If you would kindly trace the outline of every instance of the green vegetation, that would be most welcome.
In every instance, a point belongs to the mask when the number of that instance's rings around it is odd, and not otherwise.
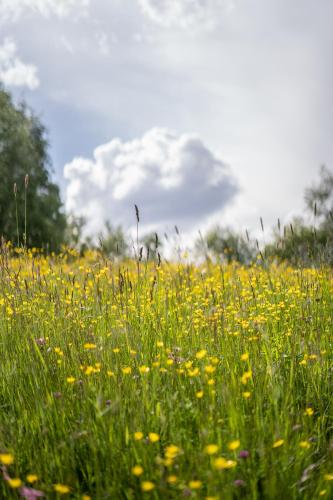
[[[49,159],[47,153],[47,141],[45,135],[45,130],[39,119],[23,104],[15,107],[9,94],[0,88],[0,235],[8,241],[16,242],[18,246],[23,245],[32,246],[58,252],[64,240],[66,224],[66,219],[63,212],[58,187],[50,181],[49,166]]]
[[[93,253],[79,259],[72,250],[52,258],[17,249],[12,255],[6,246],[1,253],[0,294],[0,460],[3,464],[0,497],[6,499],[27,495],[32,488],[51,499],[64,495],[74,499],[176,499],[185,497],[205,499],[296,499],[333,498],[332,415],[332,346],[333,274],[330,268],[296,270],[286,267],[249,267],[212,265],[208,261],[203,267],[126,261],[119,267]]]

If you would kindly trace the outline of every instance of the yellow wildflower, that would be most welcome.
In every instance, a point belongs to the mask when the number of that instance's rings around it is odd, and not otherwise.
[[[32,484],[38,480],[38,476],[35,474],[28,474],[26,477],[27,482],[31,484]]]
[[[141,484],[141,489],[143,492],[147,492],[151,491],[155,488],[155,484],[153,482],[149,481],[143,481]]]
[[[170,445],[166,447],[165,454],[166,458],[172,459],[176,457],[180,452],[181,451],[179,447],[175,445]]]
[[[85,348],[83,349],[90,350],[96,349],[97,345],[96,347],[96,344],[92,343],[85,343],[83,347]]]
[[[231,441],[228,445],[229,450],[233,451],[239,448],[240,444],[240,441],[238,440],[233,440],[235,441]]]
[[[142,432],[140,431],[138,431],[134,433],[134,439],[137,441],[142,440],[144,436]]]
[[[273,448],[277,448],[283,445],[284,444],[284,440],[282,439],[275,441],[272,446]]]
[[[22,482],[21,479],[17,478],[9,478],[7,482],[11,488],[16,489],[22,486]]]
[[[160,440],[160,436],[156,433],[152,432],[151,431],[148,435],[150,442],[154,443],[159,441]]]
[[[204,349],[201,350],[196,353],[196,357],[198,360],[202,359],[207,355],[207,351]]]
[[[217,453],[219,449],[219,446],[216,444],[210,444],[206,446],[204,450],[206,454],[211,455],[213,455]]]
[[[216,367],[215,367],[212,365],[206,365],[204,369],[207,374],[211,374],[215,372],[216,371]]]
[[[141,476],[144,471],[144,469],[139,465],[135,465],[132,469],[132,474],[136,476]]]
[[[248,381],[248,380],[252,378],[252,372],[251,370],[249,371],[244,372],[241,378],[241,383],[244,385],[246,385]]]
[[[70,492],[70,488],[66,485],[58,483],[56,484],[54,484],[54,489],[57,493],[61,494],[65,494]]]
[[[9,465],[13,464],[14,460],[14,456],[12,454],[6,453],[2,453],[4,454],[0,454],[0,462],[4,465]]]
[[[213,463],[215,469],[219,470],[228,469],[234,468],[237,464],[237,462],[233,460],[228,460],[223,457],[219,457],[215,459]]]
[[[200,489],[202,486],[202,482],[199,480],[191,480],[189,483],[189,487],[192,489],[197,490],[195,489]]]

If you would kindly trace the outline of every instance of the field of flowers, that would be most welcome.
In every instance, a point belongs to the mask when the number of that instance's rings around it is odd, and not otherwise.
[[[262,264],[247,268],[206,264],[196,267],[184,261],[177,264],[129,261],[117,265],[96,254],[80,257],[71,251],[47,258],[33,251],[11,254],[3,249],[0,265],[0,498],[69,498],[87,500],[152,498],[157,499],[197,498],[204,499],[301,499],[333,498],[333,410],[332,389],[333,269],[295,269]]]

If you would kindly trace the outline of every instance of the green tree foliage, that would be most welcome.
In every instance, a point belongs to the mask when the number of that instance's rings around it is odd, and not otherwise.
[[[147,260],[155,260],[159,258],[158,255],[163,245],[158,236],[156,232],[153,232],[146,234],[141,240],[143,247],[145,251]]]
[[[0,235],[6,239],[15,242],[25,243],[25,232],[27,245],[57,251],[64,240],[66,225],[66,218],[63,212],[58,186],[50,181],[50,163],[47,151],[48,146],[45,128],[31,110],[24,104],[15,106],[9,93],[0,88]]]
[[[129,251],[129,245],[127,241],[126,237],[121,226],[114,227],[108,220],[105,224],[105,231],[99,235],[100,249],[104,255],[110,258],[120,258],[120,259],[128,257]]]
[[[320,168],[319,181],[311,187],[306,189],[305,194],[305,200],[308,211],[312,212],[318,220],[319,228],[322,229],[333,230],[333,173],[324,165]]]
[[[306,209],[312,221],[311,223],[306,223],[303,218],[299,217],[293,219],[292,223],[284,228],[282,235],[279,227],[276,229],[273,243],[267,246],[265,250],[266,255],[272,257],[276,257],[280,260],[284,260],[288,261],[294,265],[303,265],[307,266],[325,264],[333,265],[333,175],[326,166],[320,168],[319,181],[313,186],[306,189],[305,194]]]
[[[236,261],[243,264],[248,264],[252,262],[256,255],[256,248],[249,240],[238,234],[229,228],[224,228],[217,226],[212,229],[203,237],[201,236],[196,242],[196,248],[198,253],[207,257],[213,257],[225,262],[229,262]]]

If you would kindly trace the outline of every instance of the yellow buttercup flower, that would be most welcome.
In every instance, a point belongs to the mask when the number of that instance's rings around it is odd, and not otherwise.
[[[204,393],[203,391],[200,391],[196,392],[196,396],[199,400],[200,399],[203,397]]]
[[[96,344],[92,343],[85,343],[84,345],[84,349],[89,350],[97,349],[95,348],[97,347]]]
[[[219,446],[215,444],[210,444],[206,446],[204,450],[206,454],[211,455],[213,455],[217,453],[219,449]]]
[[[174,459],[180,452],[181,451],[179,447],[175,445],[170,445],[166,447],[165,453],[165,457],[169,459]]]
[[[195,489],[200,489],[202,486],[202,482],[199,480],[191,480],[189,483],[189,487],[192,489],[197,490]]]
[[[14,456],[12,454],[6,453],[2,453],[4,454],[0,454],[0,462],[4,465],[9,465],[13,464],[14,460]]]
[[[38,480],[38,476],[35,474],[28,474],[26,477],[27,482],[31,484],[32,484]]]
[[[178,480],[177,476],[175,475],[171,475],[167,477],[167,482],[170,484],[175,484]]]
[[[150,432],[148,435],[150,442],[154,443],[160,440],[160,436],[156,433]]]
[[[206,365],[204,369],[207,374],[211,374],[215,372],[216,371],[216,367],[215,367],[212,365]]]
[[[237,464],[237,462],[233,460],[228,460],[223,457],[219,457],[215,459],[213,463],[214,468],[218,470],[229,469],[234,468]]]
[[[134,439],[137,441],[142,440],[144,436],[142,432],[140,431],[138,431],[134,433]]]
[[[147,492],[151,491],[155,488],[155,484],[153,482],[149,481],[143,481],[141,484],[141,489],[143,492]]]
[[[198,360],[202,359],[207,355],[207,351],[204,349],[201,350],[196,353],[196,357]]]
[[[283,445],[284,444],[284,440],[282,439],[278,439],[280,440],[275,441],[272,446],[273,448],[277,448]]]
[[[249,353],[247,352],[243,353],[241,356],[241,360],[243,361],[247,361],[249,358]]]
[[[233,451],[239,448],[240,444],[240,441],[238,440],[233,440],[235,441],[231,441],[228,445],[229,450]]]
[[[14,489],[16,489],[22,486],[22,482],[21,479],[17,478],[9,478],[7,481],[9,486]]]
[[[252,371],[250,370],[245,372],[244,372],[241,378],[241,383],[244,385],[246,385],[248,381],[248,380],[252,378]]]
[[[136,476],[141,476],[144,471],[143,467],[139,465],[135,465],[132,469],[132,474]]]
[[[126,375],[131,373],[132,370],[131,367],[123,367],[122,369],[122,373]]]
[[[70,492],[70,490],[69,486],[59,483],[55,484],[54,485],[54,489],[57,493],[62,494],[66,494]]]

